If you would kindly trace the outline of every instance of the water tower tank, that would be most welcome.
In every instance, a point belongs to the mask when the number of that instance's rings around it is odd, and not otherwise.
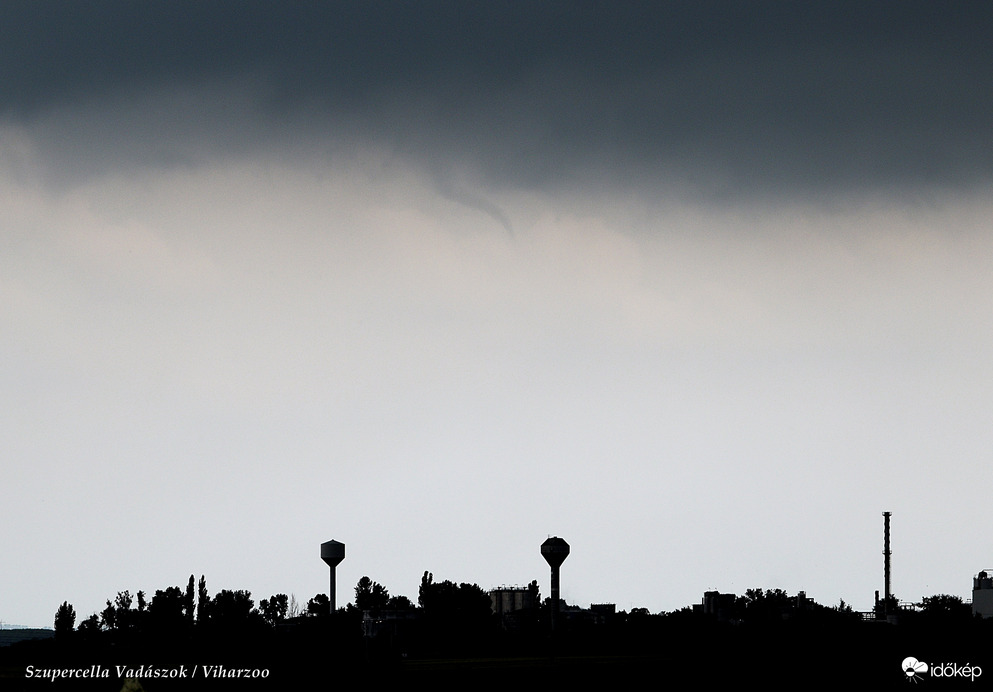
[[[565,540],[558,537],[551,537],[541,544],[541,553],[544,558],[553,569],[559,567],[570,553],[570,549],[569,545]]]
[[[331,540],[321,544],[321,558],[332,568],[336,567],[345,558],[345,547],[343,543],[333,540]]]

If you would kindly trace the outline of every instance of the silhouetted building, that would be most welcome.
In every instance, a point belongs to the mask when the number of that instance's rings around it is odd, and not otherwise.
[[[616,604],[610,603],[604,603],[600,604],[591,604],[590,611],[594,624],[600,625],[605,624],[611,620],[616,615]]]
[[[709,591],[704,593],[701,604],[694,605],[694,612],[716,618],[719,622],[726,622],[732,619],[737,598],[735,594],[723,594],[717,591]]]
[[[974,583],[972,601],[972,612],[974,616],[978,615],[983,618],[993,617],[993,579],[987,571],[980,571],[974,579]]]
[[[536,607],[535,593],[533,589],[516,586],[511,587],[501,586],[490,591],[491,606],[494,613],[502,617],[512,612]]]
[[[504,630],[511,631],[517,631],[533,627],[537,621],[538,608],[540,604],[538,587],[535,581],[529,586],[525,587],[515,586],[501,586],[490,591],[491,607],[493,613],[497,615]]]

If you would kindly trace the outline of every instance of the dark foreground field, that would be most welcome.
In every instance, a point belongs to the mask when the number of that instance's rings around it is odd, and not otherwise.
[[[613,636],[609,633],[561,635],[554,647],[546,636],[524,640],[507,637],[455,651],[425,651],[416,640],[355,638],[318,625],[278,632],[262,638],[226,637],[185,641],[129,642],[31,641],[0,648],[0,690],[74,690],[169,692],[175,690],[285,690],[364,685],[373,689],[424,684],[444,689],[467,686],[547,685],[586,687],[593,685],[673,685],[693,688],[754,682],[766,689],[788,689],[818,681],[905,690],[909,682],[900,665],[909,656],[930,664],[951,663],[959,673],[939,679],[930,674],[917,679],[922,684],[980,689],[993,680],[990,627],[980,621],[952,628],[855,622],[836,627],[780,625],[757,627],[708,624],[644,631],[637,638]],[[55,672],[69,670],[98,676],[66,678]],[[964,665],[981,671],[977,678],[960,674]]]

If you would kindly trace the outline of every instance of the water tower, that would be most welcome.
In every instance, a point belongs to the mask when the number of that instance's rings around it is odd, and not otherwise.
[[[345,558],[345,546],[343,543],[333,540],[321,544],[321,559],[330,566],[330,591],[329,595],[330,603],[330,611],[332,615],[336,612],[336,566]]]
[[[560,597],[559,580],[559,569],[561,565],[568,556],[570,552],[569,544],[563,539],[556,537],[551,537],[541,544],[541,554],[551,567],[551,630],[555,630]]]

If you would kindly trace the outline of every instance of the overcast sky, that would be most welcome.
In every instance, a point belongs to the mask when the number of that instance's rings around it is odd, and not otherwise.
[[[5,2],[0,10],[0,407],[3,435],[0,621],[47,627],[64,599],[84,618],[121,590],[153,592],[206,574],[208,589],[249,589],[257,600],[285,591],[302,603],[328,586],[318,544],[334,537],[348,546],[338,574],[340,604],[363,574],[415,600],[421,574],[492,586],[549,580],[538,546],[549,534],[565,537],[573,549],[562,569],[562,594],[570,603],[671,610],[699,601],[705,589],[779,588],[868,610],[882,582],[882,510],[893,511],[893,590],[903,601],[946,592],[969,598],[973,574],[993,565],[988,536],[993,439],[993,233],[993,49],[993,8],[986,3],[588,2],[384,3]]]

